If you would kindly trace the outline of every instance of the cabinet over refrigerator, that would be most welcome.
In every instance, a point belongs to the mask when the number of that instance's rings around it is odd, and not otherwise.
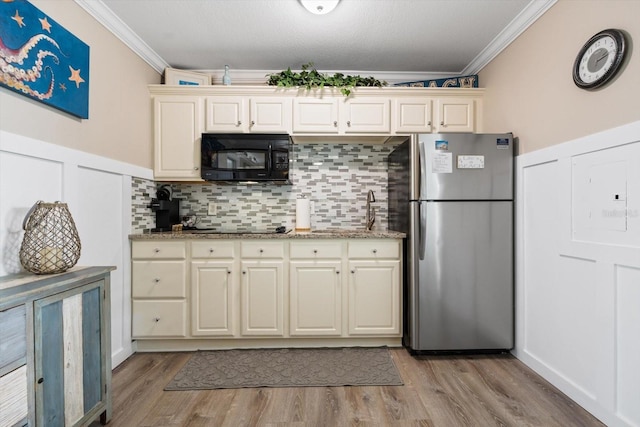
[[[514,335],[513,254],[513,134],[423,134],[413,135],[389,155],[389,229],[407,233],[407,256],[404,343],[412,352],[470,352],[503,351],[513,348]]]

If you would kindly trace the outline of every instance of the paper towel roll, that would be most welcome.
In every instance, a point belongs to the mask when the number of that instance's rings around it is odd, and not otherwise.
[[[296,202],[296,231],[310,231],[310,200],[305,198],[298,198]]]

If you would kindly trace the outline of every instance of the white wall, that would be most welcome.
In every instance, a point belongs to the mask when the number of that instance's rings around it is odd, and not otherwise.
[[[67,203],[80,235],[82,248],[78,266],[101,265],[117,266],[116,270],[111,273],[112,360],[114,368],[132,354],[130,303],[130,248],[128,236],[131,232],[131,176],[152,179],[152,170],[67,148],[0,130],[0,247],[2,252],[0,268],[0,276],[18,272],[21,268],[18,255],[23,234],[22,221],[29,208],[39,199],[46,202],[61,201]]]
[[[517,202],[516,231],[517,235],[516,320],[517,327],[515,355],[605,423],[612,426],[640,426],[640,260],[640,121],[526,154],[517,158]]]

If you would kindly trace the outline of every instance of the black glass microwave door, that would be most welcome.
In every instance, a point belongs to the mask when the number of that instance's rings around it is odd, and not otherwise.
[[[219,151],[211,154],[211,165],[212,169],[221,170],[236,170],[240,171],[245,170],[265,170],[267,167],[267,160],[268,152],[264,151]]]

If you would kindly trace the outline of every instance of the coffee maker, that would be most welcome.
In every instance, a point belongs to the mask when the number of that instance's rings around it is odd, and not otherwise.
[[[154,232],[167,231],[172,231],[172,226],[180,223],[179,207],[180,203],[180,199],[173,199],[171,196],[171,190],[169,186],[165,185],[159,188],[156,193],[156,198],[152,198],[148,207],[154,211],[156,215],[156,227],[150,230]]]

